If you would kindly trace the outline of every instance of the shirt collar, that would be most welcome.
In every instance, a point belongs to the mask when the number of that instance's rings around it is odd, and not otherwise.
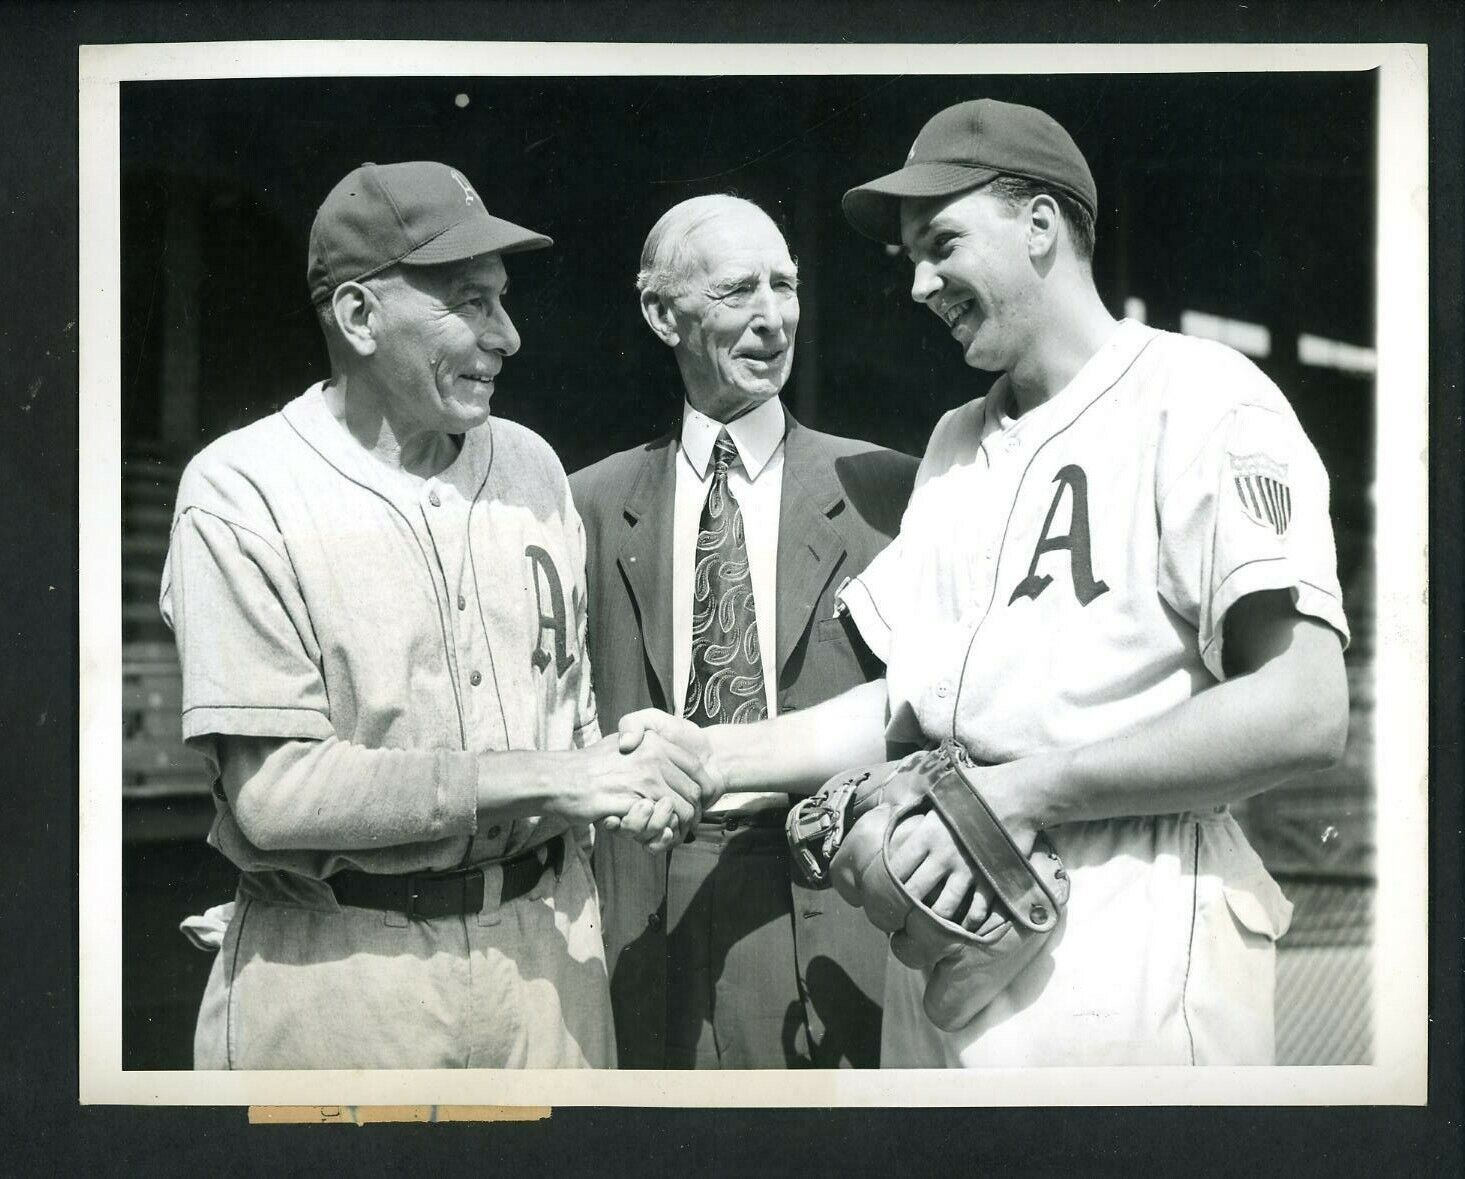
[[[333,415],[324,396],[325,382],[319,382],[285,406],[281,412],[286,420],[312,449],[344,476],[399,505],[414,503],[421,487],[432,481],[453,486],[470,502],[478,495],[490,470],[493,453],[493,420],[466,432],[460,452],[452,463],[440,473],[420,484],[410,481],[372,456]]]
[[[770,397],[752,410],[725,426],[737,450],[742,466],[750,481],[756,480],[783,441],[785,429],[785,413],[779,397]],[[681,450],[701,479],[706,477],[715,442],[724,425],[685,403],[681,435]]]
[[[1011,431],[1017,430],[1047,432],[1051,426],[1050,419],[1059,420],[1071,414],[1073,405],[1086,403],[1113,383],[1156,334],[1155,330],[1129,318],[1118,321],[1106,340],[1066,386],[1046,401],[1019,417],[1012,417],[1013,401],[1010,379],[1003,373],[989,390],[985,404],[987,424],[992,430]],[[1040,426],[1031,425],[1034,420],[1045,424]]]

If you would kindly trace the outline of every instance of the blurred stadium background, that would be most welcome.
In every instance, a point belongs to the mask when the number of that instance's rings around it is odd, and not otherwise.
[[[464,171],[494,211],[554,235],[557,248],[514,262],[511,308],[525,345],[507,367],[494,408],[547,436],[569,470],[670,427],[680,408],[673,363],[639,320],[632,283],[642,237],[665,207],[692,194],[730,189],[759,202],[779,219],[801,266],[802,315],[794,374],[784,399],[805,423],[920,453],[939,413],[982,392],[990,379],[965,368],[938,325],[909,304],[907,266],[846,228],[836,202],[845,188],[898,165],[924,118],[952,102],[985,95],[1042,106],[1068,127],[1090,160],[1101,198],[1096,273],[1109,307],[1164,328],[1220,338],[1252,356],[1290,397],[1330,471],[1340,569],[1354,641],[1347,655],[1353,718],[1345,760],[1334,770],[1284,785],[1238,808],[1245,828],[1297,909],[1278,956],[1278,1051],[1280,1063],[1367,1063],[1371,1058],[1371,933],[1374,861],[1373,698],[1374,261],[1376,88],[1372,74],[1206,76],[425,79],[349,79],[126,83],[122,86],[123,758],[124,1068],[188,1068],[194,1015],[211,959],[187,946],[177,922],[233,895],[234,870],[203,842],[214,809],[200,759],[180,743],[177,657],[156,605],[177,479],[185,462],[212,438],[278,408],[328,371],[303,283],[307,235],[315,207],[338,178],[364,160],[443,159]]]

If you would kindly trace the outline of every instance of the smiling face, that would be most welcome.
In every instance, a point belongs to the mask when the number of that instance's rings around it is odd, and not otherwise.
[[[1039,281],[1028,246],[1028,217],[1025,208],[1016,208],[999,196],[980,189],[952,198],[906,199],[901,202],[902,243],[914,267],[911,296],[938,316],[962,348],[966,364],[989,372],[1011,371],[1028,349],[1039,318],[1035,313]]]
[[[431,267],[401,266],[368,285],[376,297],[372,338],[375,344],[366,372],[392,417],[406,433],[460,434],[488,420],[494,383],[505,358],[517,352],[521,341],[502,303],[509,283],[501,257],[491,254]]]
[[[690,255],[687,280],[667,304],[672,332],[666,337],[675,350],[690,404],[716,421],[730,421],[780,392],[790,373],[799,314],[796,267],[775,224],[755,206],[734,205],[694,229],[686,243]]]

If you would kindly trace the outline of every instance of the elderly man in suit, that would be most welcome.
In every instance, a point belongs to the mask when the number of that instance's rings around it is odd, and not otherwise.
[[[778,398],[791,369],[798,318],[797,269],[779,229],[758,206],[727,194],[685,200],[664,214],[646,238],[637,282],[643,317],[674,355],[686,394],[680,430],[598,462],[572,477],[572,490],[587,532],[591,654],[603,730],[612,732],[623,714],[651,705],[704,724],[753,721],[815,704],[882,674],[882,667],[834,604],[835,591],[870,562],[895,534],[915,477],[915,459],[867,443],[808,430],[793,419]],[[595,854],[622,1068],[876,1066],[886,945],[866,920],[831,893],[807,891],[793,878],[783,832],[789,796],[765,791],[719,798],[668,853],[605,840]]]

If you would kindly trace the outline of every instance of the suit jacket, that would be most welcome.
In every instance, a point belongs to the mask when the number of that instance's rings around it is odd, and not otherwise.
[[[835,615],[834,594],[845,578],[858,574],[895,536],[915,479],[916,459],[871,444],[802,428],[787,412],[777,557],[777,700],[780,713],[810,706],[883,674],[883,667],[863,643],[851,619]],[[674,433],[604,459],[570,477],[573,496],[586,527],[591,665],[602,731],[613,732],[624,714],[649,706],[673,712],[676,695],[672,681],[672,521],[679,433]],[[877,1064],[886,941],[865,918],[830,892],[808,890],[792,877],[795,947],[816,1064]],[[666,857],[609,837],[598,844],[595,859],[622,1068],[663,1068],[666,1001]]]

